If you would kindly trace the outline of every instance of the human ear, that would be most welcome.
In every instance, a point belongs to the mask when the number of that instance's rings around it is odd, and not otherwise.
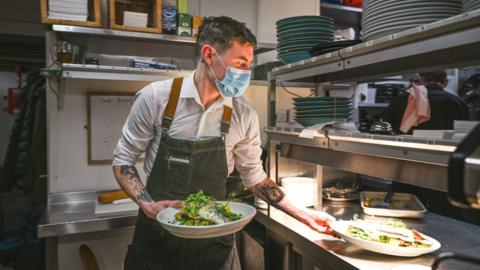
[[[213,47],[207,44],[206,44],[202,46],[201,50],[201,54],[202,62],[206,63],[207,65],[211,65],[213,61],[213,57],[214,53],[213,51]]]

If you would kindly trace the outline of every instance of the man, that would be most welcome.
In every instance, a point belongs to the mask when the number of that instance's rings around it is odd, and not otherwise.
[[[460,98],[444,90],[448,84],[447,73],[443,71],[420,73],[420,84],[424,85],[428,91],[428,101],[430,108],[430,119],[410,129],[407,133],[412,134],[414,129],[441,130],[453,129],[454,120],[469,120],[468,109],[464,101]],[[395,182],[392,189],[396,192],[404,192],[416,194],[425,205],[429,211],[454,218],[461,219],[460,211],[449,203],[445,192],[437,191]],[[393,129],[397,133],[401,133],[400,128],[404,112],[407,106],[408,98],[408,93],[398,97],[383,113],[383,120],[392,124]]]
[[[318,232],[332,233],[326,221],[334,219],[326,213],[297,208],[287,201],[283,192],[265,173],[261,164],[260,134],[257,115],[252,108],[241,96],[247,88],[250,80],[250,66],[253,62],[256,38],[245,25],[227,17],[209,17],[201,27],[197,39],[197,46],[199,58],[195,72],[189,77],[152,83],[138,93],[114,153],[113,169],[116,179],[125,192],[138,203],[141,209],[137,220],[133,242],[128,251],[125,262],[125,269],[240,269],[232,236],[209,239],[185,239],[174,237],[164,230],[155,219],[157,213],[167,207],[175,206],[189,194],[201,190],[219,200],[226,198],[226,177],[236,168],[240,173],[244,185],[256,195],[300,220]],[[148,176],[146,188],[142,183],[134,166],[136,159],[146,150],[144,170]]]
[[[444,87],[448,85],[447,75],[445,71],[440,71],[436,72],[420,73],[420,83],[428,89],[428,99],[430,106],[430,118],[429,120],[414,127],[405,133],[411,134],[414,129],[439,130],[446,129],[444,130],[453,129],[454,120],[468,120],[468,109],[464,101],[460,98],[448,92],[444,91]],[[407,93],[398,97],[397,97],[383,113],[382,118],[385,121],[390,123],[395,133],[404,133],[400,131],[402,119],[408,102],[409,94]]]

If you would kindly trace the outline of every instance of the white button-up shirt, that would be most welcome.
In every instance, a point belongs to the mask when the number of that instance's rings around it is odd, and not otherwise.
[[[173,122],[168,132],[169,136],[177,139],[192,140],[198,140],[220,136],[220,125],[223,115],[223,105],[233,107],[232,121],[229,131],[225,138],[228,173],[232,172],[234,167],[239,171],[244,185],[248,188],[264,180],[267,176],[263,169],[260,157],[262,151],[259,130],[258,116],[250,104],[243,98],[225,98],[221,97],[205,110],[194,82],[194,73],[184,79],[179,100]],[[161,130],[162,116],[168,102],[173,80],[166,80],[151,83],[136,94],[133,105],[123,128],[122,135],[114,151],[113,165],[134,165],[141,154],[145,153],[144,171],[148,177],[154,164],[156,155],[161,139]]]

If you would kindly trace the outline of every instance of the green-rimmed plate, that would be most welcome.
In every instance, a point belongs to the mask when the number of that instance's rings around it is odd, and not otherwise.
[[[325,113],[323,114],[315,114],[305,115],[299,116],[301,115],[296,115],[295,119],[301,119],[318,118],[335,118],[333,119],[342,118],[347,118],[351,116],[351,113]]]
[[[294,46],[316,46],[321,43],[325,41],[327,39],[318,38],[320,39],[316,39],[312,40],[311,39],[297,40],[291,40],[284,41],[282,40],[281,42],[277,43],[277,47]]]
[[[316,110],[335,109],[344,109],[348,108],[351,109],[352,107],[351,103],[343,105],[336,105],[334,108],[333,106],[328,104],[326,105],[305,106],[295,106],[295,110],[298,112],[300,112],[312,110]]]
[[[298,16],[290,17],[278,20],[275,24],[279,26],[285,25],[292,24],[300,22],[316,22],[321,21],[333,23],[334,21],[332,18],[324,16],[319,16],[310,15],[306,16]]]
[[[333,100],[342,101],[351,101],[352,99],[353,98],[345,97],[296,97],[298,98],[293,98],[294,102],[311,101],[335,101]]]
[[[340,114],[345,113],[350,113],[354,110],[350,107],[346,108],[338,108],[332,109],[334,108],[316,110],[312,110],[296,111],[296,115],[297,117],[315,115],[317,114],[336,113]]]
[[[347,118],[336,118],[324,117],[321,117],[317,118],[309,118],[295,119],[295,121],[304,126],[310,126],[318,124],[333,122],[344,122],[349,119]]]
[[[277,46],[281,47],[283,46],[300,45],[307,44],[309,45],[314,44],[318,44],[330,39],[331,38],[327,38],[320,36],[318,37],[309,37],[293,39],[281,39],[277,42]]]
[[[333,28],[324,27],[310,28],[302,28],[298,27],[300,28],[294,28],[286,30],[277,30],[277,35],[281,36],[284,35],[288,35],[293,33],[297,33],[312,32],[319,33],[327,35],[333,35]]]
[[[326,24],[322,23],[314,24],[309,23],[305,24],[299,24],[289,25],[281,27],[276,27],[277,32],[281,32],[288,31],[295,29],[324,29],[328,31],[333,31],[334,29],[334,25],[332,24]]]
[[[295,102],[293,103],[295,107],[309,106],[328,105],[332,106],[332,107],[336,105],[346,105],[351,104],[351,100],[336,100],[328,101],[320,100],[318,101],[301,101]]]
[[[279,59],[283,62],[287,64],[296,62],[307,59],[311,57],[309,53],[307,52],[294,52],[292,53],[278,54]]]
[[[295,40],[300,38],[307,39],[309,38],[314,39],[321,39],[324,41],[332,42],[334,40],[334,36],[332,35],[324,35],[324,34],[305,32],[307,33],[299,33],[291,34],[287,35],[277,36],[277,41],[280,42]]]
[[[301,49],[309,50],[309,48],[315,47],[315,45],[309,44],[301,44],[297,45],[285,45],[279,46],[278,45],[277,50],[281,51],[284,50],[294,49],[298,49],[303,48]],[[316,44],[318,44],[317,42]]]

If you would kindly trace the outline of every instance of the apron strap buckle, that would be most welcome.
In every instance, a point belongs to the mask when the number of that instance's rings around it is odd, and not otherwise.
[[[173,121],[173,117],[163,116],[161,127],[162,135],[166,135]]]

